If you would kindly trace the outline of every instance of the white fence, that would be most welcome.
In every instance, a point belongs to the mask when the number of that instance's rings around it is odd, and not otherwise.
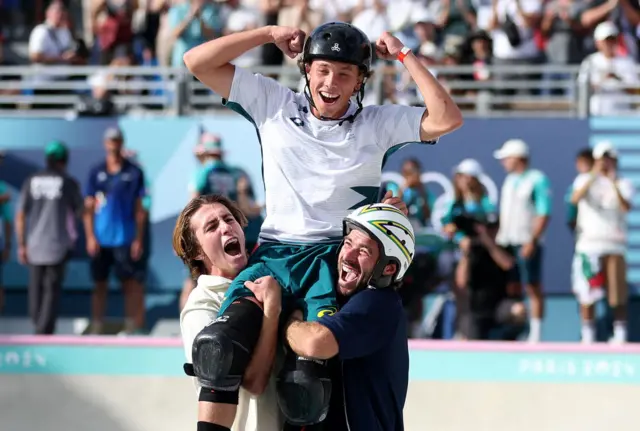
[[[80,106],[95,102],[106,90],[115,107],[111,114],[168,115],[185,115],[206,113],[221,108],[221,99],[196,80],[184,69],[153,67],[89,67],[19,66],[15,67],[0,67],[0,116],[42,116],[65,117],[77,115]],[[532,65],[528,66],[491,66],[481,69],[470,66],[435,66],[432,71],[450,91],[454,99],[467,116],[507,116],[588,117],[598,110],[600,102],[593,99],[593,88],[588,79],[579,79],[579,68],[575,66]],[[367,103],[381,104],[390,102],[421,105],[422,101],[413,83],[404,76],[402,69],[379,65],[367,85]],[[630,86],[617,82],[614,91],[609,86],[604,96],[598,94],[597,98],[614,98],[617,111],[607,113],[618,115],[637,115],[640,107],[640,84]],[[300,75],[296,67],[259,67],[255,71],[275,78],[293,89],[299,89]]]

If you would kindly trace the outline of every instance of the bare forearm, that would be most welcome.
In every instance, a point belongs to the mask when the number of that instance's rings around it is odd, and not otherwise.
[[[95,236],[94,232],[94,218],[93,211],[86,209],[84,214],[83,217],[83,223],[85,231],[85,234],[86,238],[92,238]]]
[[[21,211],[17,213],[15,223],[16,238],[19,246],[23,246],[26,245],[25,228],[25,213]]]
[[[223,66],[229,63],[248,51],[262,45],[273,42],[270,25],[253,30],[232,34],[207,42],[189,50],[184,56],[184,62],[187,67],[196,77],[201,71],[215,69]]]
[[[460,288],[466,287],[468,280],[468,257],[466,256],[462,256],[457,266],[455,275],[456,285]]]
[[[339,348],[337,341],[331,332],[323,325],[317,322],[304,322],[298,319],[291,319],[286,332],[286,338],[289,345],[294,352],[302,357],[321,359],[328,359],[338,354]]]
[[[243,387],[251,393],[255,395],[259,395],[263,393],[268,383],[275,357],[278,327],[278,316],[268,316],[264,315],[262,327],[259,339],[249,364],[244,375]]]
[[[581,22],[583,26],[588,27],[592,27],[601,21],[603,21],[607,16],[610,13],[615,9],[616,3],[609,1],[601,5],[588,10],[583,13],[581,17]]]
[[[505,251],[499,247],[494,243],[488,247],[489,252],[493,260],[502,270],[506,271],[512,268],[514,264],[513,258]]]
[[[419,61],[413,53],[409,53],[404,60],[404,64],[417,86],[419,91],[423,98],[427,110],[426,115],[422,121],[421,139],[426,140],[435,139],[460,127],[463,121],[461,112],[446,90],[438,81]]]
[[[549,216],[539,216],[534,219],[534,225],[532,237],[532,241],[537,241],[541,238],[545,231],[549,220]]]
[[[629,201],[625,199],[621,193],[617,184],[615,186],[615,192],[621,208],[624,212],[629,212],[631,208],[631,205]]]
[[[293,320],[289,325],[286,332],[286,339],[288,344],[293,351],[299,355],[306,356],[308,355],[308,345],[307,341],[311,332],[310,323],[299,320]]]
[[[593,183],[595,179],[595,175],[592,175],[586,183],[579,189],[575,190],[572,194],[571,198],[571,202],[573,205],[577,205],[581,199],[583,199],[586,195],[590,187]]]

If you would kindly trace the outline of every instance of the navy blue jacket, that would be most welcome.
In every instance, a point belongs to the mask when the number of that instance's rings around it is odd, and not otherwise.
[[[407,392],[409,376],[409,360],[406,319],[400,296],[394,289],[366,289],[351,296],[338,313],[321,318],[318,322],[326,327],[334,334],[339,346],[339,357],[342,361],[342,380],[343,388],[334,387],[334,391],[343,389],[349,431],[404,431],[403,410]]]

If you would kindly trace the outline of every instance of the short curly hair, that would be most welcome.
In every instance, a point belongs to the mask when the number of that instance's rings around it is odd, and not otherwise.
[[[187,204],[178,217],[173,233],[173,249],[177,255],[189,269],[192,278],[195,279],[206,272],[202,261],[197,258],[202,249],[191,226],[191,222],[192,218],[200,208],[207,205],[220,204],[225,206],[229,211],[237,222],[244,228],[247,224],[247,219],[237,205],[229,199],[220,195],[203,195],[193,199]]]

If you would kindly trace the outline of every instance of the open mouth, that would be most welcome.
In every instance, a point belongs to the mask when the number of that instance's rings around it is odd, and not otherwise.
[[[340,275],[340,279],[344,282],[349,283],[356,281],[360,275],[360,271],[353,267],[347,264],[343,263],[341,267]]]
[[[339,97],[340,96],[332,93],[330,93],[321,91],[319,94],[322,100],[325,104],[332,104],[338,101]]]
[[[229,255],[233,257],[239,256],[242,252],[241,245],[237,238],[232,238],[228,240],[227,240],[224,245],[224,252]]]

